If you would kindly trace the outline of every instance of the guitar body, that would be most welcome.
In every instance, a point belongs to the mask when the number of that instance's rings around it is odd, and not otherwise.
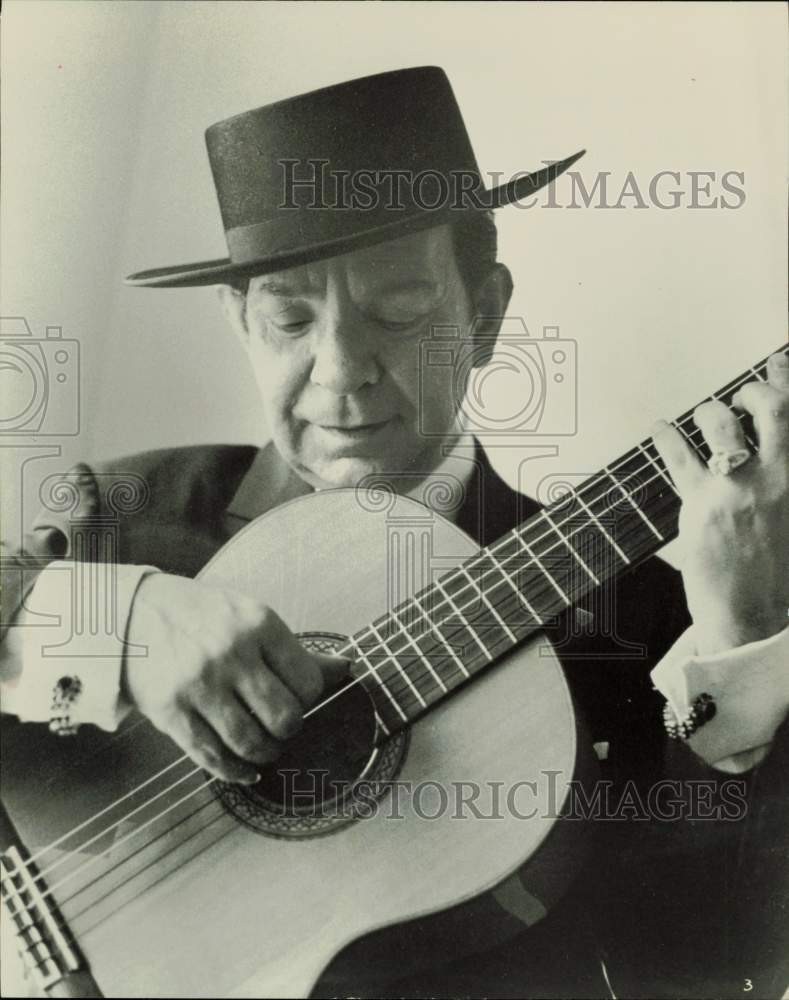
[[[334,819],[319,828],[306,822],[282,826],[257,810],[231,788],[212,783],[165,737],[140,718],[129,719],[117,734],[85,733],[73,741],[57,740],[35,726],[6,726],[3,800],[31,856],[84,822],[86,826],[35,860],[103,994],[111,996],[308,996],[328,966],[328,982],[352,982],[353,975],[404,975],[426,961],[437,963],[517,933],[540,916],[566,886],[578,864],[581,823],[556,822],[571,778],[578,774],[576,722],[563,674],[548,641],[540,637],[514,650],[421,718],[403,735],[374,751],[386,777],[402,782],[403,794],[382,793],[368,816]],[[475,552],[478,546],[456,527],[407,498],[379,510],[362,507],[354,491],[338,490],[306,496],[266,514],[231,539],[200,575],[205,582],[233,587],[271,604],[296,634],[348,637],[427,582],[422,567],[402,554],[423,551],[413,540],[428,537],[431,559],[444,572]],[[414,920],[389,945],[354,943],[370,931]],[[472,809],[472,782],[481,790]],[[378,967],[361,968],[371,954]]]

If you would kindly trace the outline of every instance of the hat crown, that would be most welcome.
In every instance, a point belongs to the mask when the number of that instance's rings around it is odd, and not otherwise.
[[[463,119],[447,76],[440,67],[424,66],[361,77],[263,106],[215,123],[206,130],[205,138],[228,247],[228,258],[152,269],[128,276],[128,283],[149,287],[180,287],[224,282],[245,275],[271,273],[356,251],[430,227],[460,222],[478,212],[495,209],[534,194],[579,159],[581,152],[487,190],[483,184]]]
[[[327,208],[336,203],[341,174],[356,178],[368,171],[377,177],[389,172],[388,184],[391,188],[393,171],[408,171],[411,178],[425,171],[442,174],[463,171],[480,175],[466,129],[448,78],[440,67],[427,66],[376,74],[337,84],[245,112],[214,124],[206,130],[206,143],[225,231],[271,221],[288,203],[309,201],[315,207],[316,192]],[[380,198],[375,201],[379,210],[387,209]],[[323,192],[312,181],[325,184]]]

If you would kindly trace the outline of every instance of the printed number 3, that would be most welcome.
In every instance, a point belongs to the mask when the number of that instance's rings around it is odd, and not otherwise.
[[[753,982],[749,979],[745,979],[745,984],[743,988],[743,992],[750,992],[753,988]]]

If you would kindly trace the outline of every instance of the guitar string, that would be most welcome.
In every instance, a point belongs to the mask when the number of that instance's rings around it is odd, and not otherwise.
[[[97,927],[111,915],[141,896],[173,871],[181,867],[185,862],[181,861],[173,865],[169,870],[142,887],[131,896],[118,902],[111,911],[104,910],[92,924],[88,919],[83,926],[76,926],[76,922],[94,911],[131,882],[153,867],[160,864],[165,857],[183,849],[195,838],[203,836],[215,824],[226,821],[217,836],[197,849],[187,860],[192,860],[204,851],[218,843],[226,837],[239,830],[239,825],[236,817],[222,808],[216,815],[192,833],[188,834],[171,847],[126,878],[120,883],[111,887],[100,897],[76,912],[68,914],[63,910],[63,915],[73,933],[81,937]],[[190,819],[201,810],[197,809],[172,826],[170,832]],[[100,881],[100,875],[94,881]],[[218,804],[218,800],[212,800]]]
[[[61,907],[65,907],[88,888],[105,877],[109,876],[130,861],[132,857],[146,849],[157,840],[171,832],[192,816],[194,812],[178,820],[172,825],[146,842],[122,859],[101,872],[87,883],[81,886],[61,903]],[[210,777],[207,781],[147,822],[124,836],[121,840],[115,842],[110,850],[114,851],[118,847],[180,805],[217,781],[216,777]],[[78,917],[83,915],[101,903],[108,896],[139,875],[161,858],[157,858],[133,873],[120,884],[109,889],[99,900],[89,904],[79,911]],[[45,892],[41,896],[46,896],[60,888],[75,875],[101,861],[101,855],[89,860],[75,869]],[[199,830],[188,836],[182,843],[199,834]],[[165,853],[178,849],[183,844],[176,844]],[[235,822],[228,832],[236,831],[239,827]]]
[[[100,813],[96,816],[91,819],[86,821],[73,831],[71,831],[64,836],[61,840],[73,836],[77,829],[83,828],[91,822],[95,820],[98,816],[105,813],[111,809],[116,807],[123,799],[127,798],[131,795],[135,794],[143,787],[160,776],[176,764],[180,762],[185,759],[189,755],[184,755],[183,757],[175,761],[161,772],[149,779],[137,788],[133,790],[121,799],[107,807]],[[361,680],[364,680],[369,673],[369,669],[367,673],[357,678],[348,685],[333,694],[331,698],[324,701],[313,707],[305,716],[305,718],[307,714],[311,715],[320,708],[324,707],[329,701],[336,697],[349,687]],[[742,381],[735,380],[734,385],[730,385],[727,390],[721,391],[721,395],[730,393],[732,389],[736,390],[739,386],[749,379],[750,373],[749,375],[744,377]],[[648,463],[639,469],[632,472],[626,477],[621,482],[625,482],[633,476],[638,474],[645,469],[649,469],[653,464],[650,460],[650,463]],[[379,643],[378,645],[382,646],[386,652],[390,652],[394,655],[399,654],[405,651],[405,647],[395,650],[389,651],[386,646],[386,643]],[[618,462],[612,471],[614,471],[620,467],[623,464],[630,460],[630,454],[625,456]],[[36,857],[40,857],[44,853],[45,853],[55,845],[52,844],[38,852],[37,853]],[[372,665],[375,671],[386,665],[387,661],[386,660],[381,663],[377,665]],[[677,426],[680,427],[687,422],[687,417],[683,417],[678,421]],[[594,484],[594,478],[590,483],[582,484],[581,489],[587,489]],[[111,827],[106,831],[102,831],[102,833],[91,839],[90,844],[96,839],[113,828]],[[145,808],[152,800],[148,800],[150,801],[132,812],[136,813],[139,812],[141,808]],[[550,531],[546,532],[534,541],[538,541],[543,538],[549,535]],[[128,817],[125,817],[112,826],[115,826],[120,825],[120,823],[125,822]],[[757,368],[761,367],[761,365],[757,366],[754,366],[753,372],[758,375]],[[603,494],[590,501],[591,504],[595,503]],[[555,548],[562,544],[562,539],[560,542],[555,544],[550,548]],[[447,574],[447,583],[455,574]],[[694,431],[691,435],[687,436],[690,440],[698,431]],[[495,552],[496,547],[494,545],[490,550],[492,553]],[[461,592],[467,590],[469,585],[465,585]],[[489,570],[483,574],[483,578],[488,573],[494,570]],[[559,527],[569,522],[565,521],[558,525]],[[82,849],[86,845],[82,845],[82,847],[77,849],[76,848],[77,852]],[[50,872],[54,866],[52,866],[45,871]],[[540,554],[544,556],[550,549]],[[463,610],[467,610],[468,605],[464,605]],[[652,481],[659,477],[653,477],[648,482]],[[155,797],[158,798],[161,794],[165,794],[167,790],[165,792],[161,793]],[[439,623],[439,626],[446,623],[446,618],[443,623]],[[33,861],[33,857],[27,861],[30,863]],[[42,872],[40,877],[47,873],[46,872]],[[610,486],[606,492],[610,493]],[[477,558],[481,559],[484,558],[484,555]],[[401,630],[406,634],[404,628],[403,630],[401,625]],[[60,860],[67,860],[68,856],[67,854],[66,858]],[[743,418],[738,415],[738,420]],[[461,595],[457,594],[453,596],[458,597]],[[580,496],[580,489],[577,494]],[[176,783],[180,783],[183,778]],[[503,578],[500,582],[504,582]],[[568,537],[571,537],[574,532]],[[349,653],[352,650],[348,649]],[[199,771],[199,768],[194,769]],[[642,486],[647,484],[641,484]],[[620,502],[621,499],[616,502]],[[376,675],[376,681],[378,678]]]
[[[226,835],[224,834],[220,834],[220,836],[213,841],[212,840],[212,844],[216,842],[224,836]],[[101,898],[106,898],[106,895],[108,895],[112,894],[112,892],[116,891],[118,887],[115,887],[115,889],[111,890],[103,897]],[[91,908],[89,907],[79,912],[81,913],[79,913],[77,916],[81,915]],[[178,848],[178,845],[175,845],[177,846],[169,850],[168,853],[170,853],[170,851],[175,850]],[[123,863],[127,863],[129,859],[129,856],[126,856],[128,857],[124,859]],[[186,839],[191,839],[192,837],[196,835],[197,834],[190,834],[188,838]],[[138,872],[131,876],[131,878],[138,877],[136,876],[140,873]],[[189,818],[194,814],[189,814],[189,817],[187,817],[187,819]],[[175,825],[177,826],[182,822],[184,821],[179,821],[179,823]],[[146,887],[141,891],[144,892]],[[205,784],[209,784],[212,782],[208,782]],[[237,828],[234,825],[233,829]],[[145,868],[150,867],[150,865],[149,865]],[[213,823],[214,821],[215,820],[210,821]],[[129,881],[129,879],[128,879],[124,881]],[[151,864],[155,863],[156,862],[152,862]],[[125,904],[120,904],[121,906]],[[136,894],[139,895],[140,895],[140,893]],[[173,829],[171,828],[170,828],[171,830]],[[149,842],[148,842],[149,844],[151,843]],[[206,845],[209,846],[211,845]]]
[[[146,829],[172,809],[178,808],[181,804],[199,792],[203,788],[212,783],[215,779],[212,778],[208,781],[183,797],[156,816],[151,818],[147,822],[136,828],[113,845],[113,850],[130,839],[138,833]],[[95,863],[100,860],[102,856],[100,855],[91,859],[84,864],[79,866],[71,872],[63,879],[55,885],[51,887],[50,892],[54,892],[54,890],[62,886],[65,882],[70,881],[72,877],[84,870],[86,867],[90,867]],[[126,864],[132,855],[128,855],[122,861],[108,869],[105,872],[98,876],[99,878],[109,874],[122,864]],[[84,887],[73,894],[77,895],[84,890]],[[75,897],[71,896],[69,900]],[[150,805],[149,801],[146,805]],[[94,882],[97,880],[91,880]],[[43,876],[43,874],[39,878]]]
[[[70,924],[100,906],[109,897],[118,892],[126,885],[137,878],[154,865],[159,864],[164,857],[184,846],[191,840],[199,835],[217,820],[215,816],[205,826],[189,833],[181,841],[128,875],[119,883],[109,888],[98,899],[94,899],[75,913],[67,913],[65,908],[90,887],[103,879],[104,875],[110,875],[131,861],[134,856],[149,848],[155,841],[166,835],[189,820],[198,812],[211,802],[209,802],[179,819],[164,831],[158,834],[126,856],[112,868],[99,874],[92,880],[75,891],[60,904],[64,914]],[[228,830],[210,843],[218,843],[223,837],[239,828],[237,823],[229,813],[220,811],[219,816],[224,816],[231,820]],[[195,790],[195,794],[214,783],[217,779],[211,778]],[[143,894],[151,885],[145,885],[133,898]],[[128,899],[118,905],[117,909],[129,902]],[[221,809],[218,799],[212,800]],[[80,928],[80,933],[86,933],[85,928]],[[114,851],[117,844],[112,847]]]
[[[211,799],[186,815],[127,855],[109,871],[102,872],[67,898],[60,904],[63,914],[73,931],[83,936],[108,917],[106,911],[92,924],[87,924],[83,927],[76,927],[75,922],[100,906],[109,898],[154,866],[160,864],[165,857],[179,850],[223,818],[228,820],[227,828],[206,845],[190,856],[188,860],[193,860],[196,855],[240,828],[233,815],[225,811],[218,799]],[[170,834],[212,804],[217,806],[217,813],[201,827],[188,833],[181,840],[126,876],[122,881],[108,888],[100,897],[93,899],[76,912],[68,913],[65,908],[92,886],[130,862],[134,856],[146,851],[155,841]],[[116,911],[140,896],[167,876],[166,872],[152,882],[142,886],[131,899],[127,898],[118,904],[112,912]],[[217,779],[210,778],[195,793],[213,784]]]
[[[142,806],[137,809],[132,812],[135,813],[139,812],[142,808],[146,808],[150,803],[154,799],[150,800]],[[394,656],[404,651],[405,647],[401,649],[396,651],[392,651]],[[101,834],[97,835],[95,836],[97,837],[91,838],[91,840],[87,843],[91,843],[93,842],[101,836],[103,835]],[[161,793],[153,798],[157,798],[161,797],[161,794],[165,794],[166,793],[166,789],[165,792]],[[145,824],[143,828],[146,827],[151,824],[149,823],[153,821],[154,820],[150,821],[146,824]],[[181,781],[185,780],[185,777],[180,779],[179,780],[176,784],[180,783]],[[46,873],[41,873],[42,874],[38,877],[44,877],[42,876]],[[56,866],[50,866],[52,867],[46,871],[51,871],[51,868]],[[199,770],[199,768],[195,768],[194,770]],[[84,849],[86,845],[82,845]],[[69,858],[67,854],[66,859]],[[176,803],[177,806],[180,803]],[[123,823],[123,820],[119,821]],[[352,685],[348,685],[347,687],[351,686]],[[465,607],[464,605],[464,611],[465,609],[466,605]],[[319,707],[321,706],[315,706],[317,707],[315,708]],[[191,772],[189,773],[195,773],[193,772],[195,771]],[[465,586],[464,589],[466,589]],[[138,828],[141,829],[143,829],[142,828]],[[545,536],[540,536],[543,537]],[[383,665],[382,663],[381,666]],[[425,676],[427,675],[422,675]],[[358,678],[361,679],[363,678]],[[354,683],[356,682],[351,682]],[[177,762],[172,762],[175,763]]]
[[[102,810],[93,817],[85,821],[73,830],[65,834],[56,841],[40,850],[27,861],[31,864],[57,845],[114,808],[130,797],[136,794],[171,769],[177,764],[188,759],[188,755],[185,754],[162,770],[122,797]],[[134,815],[147,806],[150,802],[164,794],[186,778],[182,777],[172,785],[160,792],[141,806],[135,809],[76,848],[74,852],[80,852],[97,840],[108,833],[117,826],[127,821]],[[353,686],[365,678],[366,674],[355,679],[349,684],[341,688],[330,697],[314,706],[304,715],[305,719]],[[49,873],[69,858],[65,856],[41,872],[40,878]],[[387,649],[385,642],[380,642],[366,650],[368,654],[377,648]],[[371,669],[376,671],[386,665],[386,661],[376,665],[370,664]],[[461,591],[454,595],[457,599],[467,589],[473,585],[468,583]],[[534,541],[538,541],[551,535],[550,529]],[[458,578],[458,575],[450,573],[446,578],[445,582],[449,582],[453,577]],[[644,470],[638,469],[623,480],[625,482],[634,475]],[[403,652],[405,647],[390,651],[394,654]],[[594,503],[606,494],[601,494],[589,503]],[[439,627],[446,624],[449,619],[445,619],[438,623]],[[499,565],[506,566],[509,560],[505,558]],[[558,548],[561,542],[556,542],[550,548]],[[568,521],[558,523],[557,527],[561,527],[565,524],[570,522]],[[550,549],[538,554],[544,557]],[[469,609],[467,605],[462,605],[461,611]],[[490,570],[482,574],[482,578],[494,570]],[[344,646],[344,650],[351,651],[351,646]],[[497,547],[493,546],[490,552],[495,552]],[[527,565],[531,564],[534,560],[528,560]],[[441,603],[447,603],[444,599]],[[200,770],[199,766],[194,770]],[[369,628],[368,633],[372,634]],[[609,488],[606,492],[610,492]]]
[[[75,877],[95,865],[111,852],[115,852],[118,848],[151,826],[217,781],[216,777],[209,777],[207,780],[138,827],[124,835],[120,840],[114,842],[108,851],[88,859],[73,869],[55,884],[41,892],[41,899],[51,895]],[[58,905],[65,907],[98,881],[110,876],[157,840],[171,832],[193,814],[189,814],[186,818],[180,818],[173,824],[147,841],[138,848],[100,872],[92,879],[78,888]],[[160,859],[154,859],[153,861],[134,872],[119,886],[115,886],[108,890],[100,900],[89,904],[79,912],[80,917],[97,906],[107,897],[116,891],[124,884],[140,874]],[[230,832],[239,828],[235,822]],[[181,845],[175,845],[169,850],[175,850]]]
[[[205,782],[194,789],[132,831],[123,836],[120,840],[115,842],[109,850],[114,852],[120,846],[128,841],[137,834],[142,832],[167,814],[181,805],[218,779],[211,777]],[[82,864],[71,870],[66,876],[40,894],[44,898],[51,895],[74,877],[100,861],[108,852],[104,852],[87,860]],[[109,875],[118,868],[129,860],[132,855],[127,855],[127,857],[107,868],[87,885],[93,884],[98,878],[102,878]],[[36,880],[41,879],[64,861],[68,860],[76,854],[78,854],[82,848],[71,852],[54,864],[37,875]],[[65,900],[61,905],[65,905],[86,889],[83,885],[74,893]],[[92,838],[92,841],[105,834],[125,822],[125,818],[114,824],[95,838]],[[152,801],[150,800],[144,804],[142,808],[144,808]],[[141,849],[148,845],[153,841],[148,841]],[[352,685],[348,685],[342,690],[346,690]],[[153,840],[158,839],[155,836]],[[83,848],[87,845],[82,845]]]
[[[140,812],[149,806],[153,799],[149,799],[139,807],[128,814],[121,820],[117,824],[113,824],[83,843],[75,853],[82,851],[118,826],[130,819],[132,815]],[[155,798],[159,798],[180,783],[202,768],[197,767],[180,779],[158,794]],[[56,862],[40,873],[40,877],[49,874],[62,863],[68,860],[70,856],[68,855]],[[463,630],[463,626],[459,626],[456,630],[451,633],[447,632],[450,638],[454,638],[455,634],[462,634]],[[328,698],[325,703],[323,702],[311,709],[309,714],[315,711],[328,702]],[[347,690],[352,685],[347,685],[332,696],[335,697],[340,693]],[[396,650],[392,650],[392,654],[398,654],[404,651],[405,647]],[[427,672],[422,674],[422,678],[417,678],[417,682],[427,676]],[[461,610],[467,610],[469,605],[462,605]],[[445,624],[448,619],[445,619],[441,624]],[[546,592],[550,592],[550,588],[546,588]],[[195,794],[199,789],[194,790]],[[188,759],[185,754],[184,759]],[[117,847],[116,843],[113,848]]]
[[[48,873],[75,854],[80,852],[86,847],[102,837],[128,820],[131,816],[136,814],[151,804],[151,802],[165,794],[178,784],[185,780],[192,774],[202,769],[196,767],[187,775],[181,778],[171,786],[158,794],[117,822],[93,837],[78,848],[66,855],[54,864],[37,875],[37,879],[41,879]],[[154,775],[135,789],[128,793],[120,799],[108,806],[95,816],[81,824],[74,830],[66,834],[56,842],[40,850],[34,857],[37,858],[51,849],[58,843],[74,835],[78,830],[83,828],[93,822],[100,816],[114,808],[121,802],[133,795],[165,773],[177,764],[189,758],[185,755],[173,762],[156,775]],[[340,689],[327,699],[315,706],[305,714],[305,718],[326,705],[330,701],[337,697],[352,686],[370,675],[369,668],[366,673],[356,678],[349,684]],[[629,473],[618,485],[620,486],[629,479],[638,474],[646,470],[650,470],[655,467],[654,462],[651,460],[640,468]],[[741,377],[741,381],[735,380],[734,385],[730,385],[727,389],[721,391],[721,395],[725,394],[727,395],[734,391],[746,382],[750,380],[750,372],[747,376]],[[585,490],[595,485],[595,479],[602,478],[605,474],[601,474],[593,478],[589,482],[582,484],[578,491],[575,492],[575,495],[581,496],[581,490]],[[390,652],[392,657],[397,655],[406,651],[406,647],[404,646],[396,650],[388,650],[385,642],[376,644],[382,646],[386,652]],[[629,453],[612,467],[611,471],[615,471],[628,461],[631,460],[632,455]],[[177,807],[181,800],[179,802],[165,810],[156,817],[146,823],[144,827],[137,828],[137,830],[141,830],[149,825],[172,808]],[[686,416],[679,419],[675,425],[679,430],[687,423],[688,417]],[[544,556],[552,549],[556,548],[563,543],[563,538],[539,555]],[[611,487],[608,486],[604,494],[599,494],[594,500],[588,501],[592,505],[603,496],[611,492]],[[388,662],[388,658],[377,665],[371,665],[376,672]],[[652,477],[644,483],[640,484],[642,487],[660,478],[660,474]],[[687,440],[691,441],[694,436],[699,433],[698,429],[685,436]],[[461,575],[456,571],[447,575],[446,582],[453,578]],[[534,540],[532,544],[551,534],[550,530],[544,533]],[[622,497],[617,499],[617,504],[628,495],[623,488]],[[461,592],[453,596],[459,598],[460,594],[473,584],[470,584],[463,587]],[[759,375],[757,369],[762,367],[762,365],[757,365],[752,369],[753,373]],[[556,525],[560,527],[569,522],[570,518]],[[746,415],[737,414],[738,421],[744,419]],[[493,554],[497,550],[495,545],[488,550]],[[27,865],[32,864],[34,858],[29,858],[25,864]],[[482,573],[482,577],[495,570],[495,568]],[[445,624],[450,619],[444,619],[438,626]],[[467,610],[470,605],[465,605],[459,610]],[[571,537],[580,529],[576,529],[576,532],[572,532],[566,537]],[[5,878],[9,877],[14,872],[10,872],[4,875]],[[342,648],[352,651],[350,645]],[[484,559],[484,554],[476,558],[479,559]],[[500,565],[504,565],[507,561],[505,558]],[[428,673],[424,673],[421,677],[426,677]],[[64,880],[56,884],[61,885]],[[635,452],[636,448],[630,451]],[[501,584],[505,581],[502,578]],[[473,559],[469,565],[473,564]],[[406,632],[401,627],[401,631]],[[572,492],[569,497],[572,498]],[[606,507],[606,511],[610,509]],[[78,868],[76,871],[82,870]],[[649,440],[646,444],[649,445]],[[588,525],[583,526],[588,528]]]

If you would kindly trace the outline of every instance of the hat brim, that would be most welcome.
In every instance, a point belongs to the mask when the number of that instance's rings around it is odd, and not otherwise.
[[[252,274],[261,275],[273,273],[319,260],[337,256],[416,232],[464,219],[476,211],[497,209],[530,196],[553,181],[585,154],[584,149],[569,157],[526,175],[522,175],[479,196],[484,208],[468,207],[462,210],[448,206],[403,218],[350,235],[268,254],[240,264],[228,258],[151,269],[131,274],[124,279],[126,284],[136,287],[169,288],[225,284]]]

